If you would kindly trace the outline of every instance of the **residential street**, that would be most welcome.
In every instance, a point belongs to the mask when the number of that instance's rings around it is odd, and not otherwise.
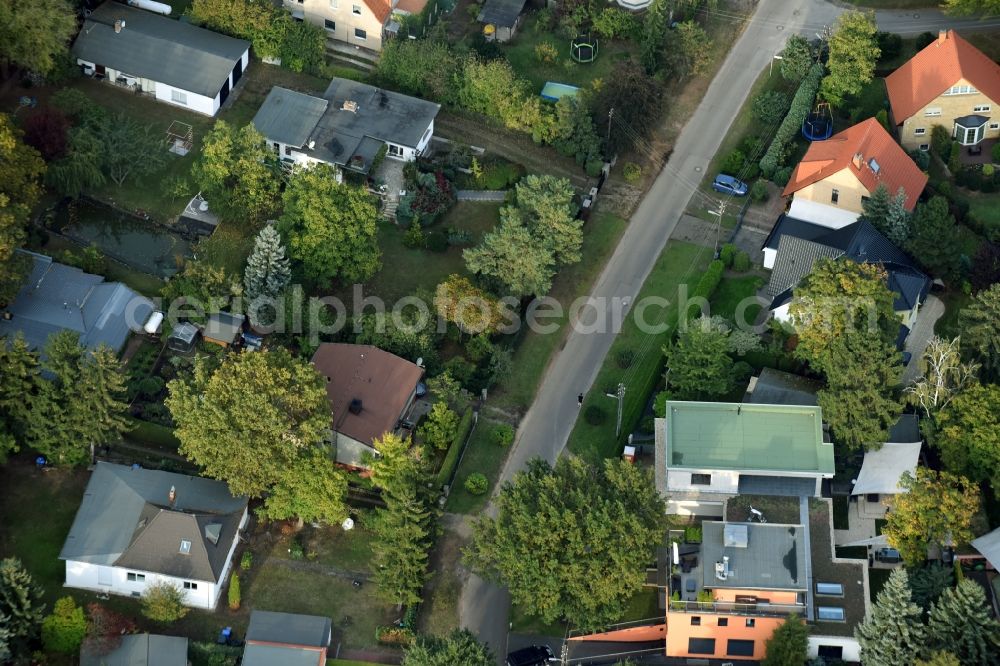
[[[743,104],[756,78],[776,53],[782,49],[789,34],[798,32],[810,37],[832,23],[844,9],[825,0],[760,0],[754,19],[731,50],[693,116],[683,130],[667,164],[632,217],[629,226],[595,286],[592,296],[610,299],[614,297],[634,299],[686,207],[731,122]],[[563,348],[554,357],[533,404],[520,425],[517,439],[500,478],[508,481],[531,457],[540,456],[553,462],[564,447],[578,415],[577,395],[590,387],[614,339],[613,332],[597,334],[570,334]],[[472,575],[463,591],[460,603],[461,622],[490,644],[499,660],[503,658],[508,624],[509,598],[506,592]],[[949,26],[968,31],[1000,28],[1000,18],[987,21],[952,20],[935,10],[878,12],[879,29],[911,36]]]

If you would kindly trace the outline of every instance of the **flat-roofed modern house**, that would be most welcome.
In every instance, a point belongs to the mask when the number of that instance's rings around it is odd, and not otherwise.
[[[366,175],[383,147],[387,158],[411,162],[425,152],[433,135],[435,118],[440,109],[438,104],[346,79],[334,78],[321,98],[280,87],[273,87],[252,122],[283,161],[304,165],[324,163]]]
[[[725,499],[740,494],[755,494],[793,496],[820,496],[822,480],[834,477],[833,445],[824,438],[821,408],[814,406],[668,401],[665,418],[656,420],[655,469],[657,487],[667,500],[668,512],[683,515],[721,516]]]
[[[80,345],[93,349],[103,345],[119,353],[132,333],[142,331],[154,310],[154,303],[121,283],[104,281],[104,277],[86,273],[77,268],[55,262],[49,256],[18,250],[31,258],[32,266],[23,286],[12,302],[0,306],[0,337],[10,337],[21,334],[32,349],[42,349],[50,335],[66,329],[78,333]]]
[[[886,84],[892,120],[902,145],[908,150],[930,148],[933,126],[938,125],[945,127],[950,135],[963,146],[977,146],[985,140],[1000,138],[1000,118],[994,118],[993,106],[1000,104],[1000,66],[952,30],[940,31],[938,38],[887,77]]]
[[[825,140],[812,142],[805,155],[793,171],[782,195],[793,197],[789,209],[789,216],[834,229],[854,223],[863,212],[864,201],[882,184],[893,198],[901,188],[905,194],[905,208],[912,212],[929,179],[875,118],[870,118]]]
[[[210,116],[217,113],[248,66],[250,43],[121,3],[109,1],[96,8],[87,18],[72,48],[73,55],[85,74],[152,96],[160,101]]]
[[[179,474],[98,462],[87,485],[83,500],[59,556],[65,563],[66,586],[101,593],[139,597],[148,586],[168,582],[183,591],[185,605],[214,610],[231,567],[231,560],[248,517],[246,497],[233,497],[224,482]]]
[[[332,621],[325,617],[256,610],[252,610],[246,637],[246,644],[242,661],[243,666],[324,666],[332,637]]]
[[[373,442],[388,432],[393,433],[398,431],[416,396],[417,385],[423,375],[423,368],[407,360],[371,345],[359,345],[339,343],[322,343],[317,349],[311,361],[325,381],[332,417],[331,427],[336,462],[353,468],[365,468],[364,456],[376,454]]]

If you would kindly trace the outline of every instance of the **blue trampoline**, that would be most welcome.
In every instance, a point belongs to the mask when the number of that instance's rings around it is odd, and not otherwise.
[[[833,123],[832,114],[829,104],[824,102],[817,105],[816,109],[807,117],[802,126],[802,134],[808,141],[822,141],[830,138],[833,133]]]

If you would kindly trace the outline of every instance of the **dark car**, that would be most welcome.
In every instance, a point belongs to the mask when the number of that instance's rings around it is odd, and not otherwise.
[[[724,174],[718,174],[714,180],[712,186],[714,190],[723,193],[738,196],[745,196],[748,192],[748,186],[742,181],[732,176]]]
[[[893,564],[902,562],[902,558],[900,553],[897,549],[888,547],[878,548],[875,554],[876,561]]]
[[[517,650],[508,654],[506,662],[507,666],[538,666],[552,662],[557,660],[549,646],[537,645]]]

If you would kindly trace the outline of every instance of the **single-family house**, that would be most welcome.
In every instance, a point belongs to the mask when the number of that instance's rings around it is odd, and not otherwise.
[[[833,446],[824,435],[821,410],[818,406],[667,401],[665,418],[655,419],[655,468],[656,486],[667,501],[667,512],[682,515],[721,516],[725,499],[744,494],[795,496],[820,496],[823,480],[834,476]]]
[[[374,441],[387,433],[396,432],[405,418],[416,396],[417,386],[423,374],[423,368],[407,360],[371,345],[359,345],[339,343],[322,343],[312,357],[312,364],[324,379],[332,415],[331,429],[336,461],[341,464],[363,469],[365,454],[375,455]]]
[[[89,481],[81,504],[59,556],[65,563],[66,586],[108,594],[138,597],[151,585],[162,583],[172,584],[183,591],[185,605],[211,610],[215,608],[231,567],[231,560],[248,517],[246,497],[234,497],[224,482],[162,471],[98,462]]]
[[[85,640],[80,651],[80,666],[188,666],[188,638],[144,633],[123,635],[115,638],[117,645],[105,646],[103,641]]]
[[[400,33],[400,17],[419,15],[426,7],[428,0],[284,0],[284,6],[296,20],[303,20],[324,28],[329,40],[376,52],[381,51],[385,41]]]
[[[381,151],[390,159],[412,161],[425,152],[433,135],[435,118],[440,108],[438,104],[346,79],[334,78],[321,98],[280,87],[273,87],[252,121],[283,161],[304,165],[324,163],[366,175]]]
[[[12,337],[20,333],[32,349],[42,349],[50,335],[65,329],[78,333],[80,345],[93,349],[103,345],[119,353],[132,332],[141,332],[154,312],[154,303],[119,282],[105,282],[103,277],[86,273],[77,268],[55,262],[50,256],[19,250],[24,255],[30,258],[32,265],[24,284],[12,302],[0,306],[0,337]]]
[[[792,197],[789,212],[790,216],[831,228],[839,228],[855,222],[863,212],[863,203],[880,185],[884,185],[893,197],[902,189],[906,194],[905,207],[911,213],[929,179],[878,121],[872,117],[823,141],[812,141],[805,155],[792,173],[782,195]]]
[[[483,4],[477,19],[480,23],[484,24],[484,34],[488,39],[502,42],[506,42],[512,39],[522,19],[522,13],[527,0],[486,0]]]
[[[86,19],[71,51],[85,74],[154,97],[158,100],[209,116],[216,114],[248,67],[250,43],[118,2],[108,1],[95,9]]]
[[[245,648],[242,662],[243,666],[324,666],[327,662],[327,650],[332,640],[332,621],[325,617],[265,611],[253,610],[247,631]]]
[[[866,220],[857,221],[847,226],[834,229],[785,215],[780,218],[764,243],[764,267],[771,269],[771,275],[764,294],[772,300],[769,308],[776,319],[783,322],[790,321],[790,306],[795,288],[804,277],[810,273],[815,262],[823,258],[852,260],[859,263],[879,264],[886,272],[889,290],[895,293],[894,309],[901,323],[899,344],[903,342],[916,321],[919,308],[929,292],[931,281],[905,253],[893,244]]]
[[[1000,66],[952,30],[942,30],[934,41],[886,78],[892,122],[896,129],[901,143],[905,148],[927,150],[930,146],[933,127],[941,124],[962,146],[978,146],[983,140],[1000,138],[1000,117],[994,118],[993,106],[1000,104]]]

